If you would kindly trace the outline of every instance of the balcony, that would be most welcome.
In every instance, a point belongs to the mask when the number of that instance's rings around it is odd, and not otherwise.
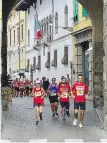
[[[53,59],[52,63],[51,61],[51,66],[56,67],[57,67],[57,60],[55,59]]]
[[[65,55],[61,61],[62,64],[64,65],[68,65],[68,55]]]
[[[34,45],[33,49],[37,50],[38,52],[41,48],[41,40],[34,39]]]

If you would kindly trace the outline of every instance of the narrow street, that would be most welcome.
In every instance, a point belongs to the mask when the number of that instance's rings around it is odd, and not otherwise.
[[[37,127],[35,123],[36,121],[34,109],[32,105],[32,97],[26,97],[22,98],[18,97],[20,98],[15,98],[12,103],[9,103],[9,110],[5,118],[4,123],[5,123],[3,127],[2,134],[2,140],[10,140],[13,142],[29,142],[30,140],[45,139],[48,141],[46,142],[67,142],[66,138],[67,139],[82,139],[84,143],[85,142],[101,142],[100,138],[101,139],[106,139],[107,137],[107,133],[105,133],[93,109],[92,105],[92,101],[88,101],[87,104],[87,109],[84,122],[84,127],[85,128],[81,129],[77,126],[75,128],[72,124],[73,120],[73,103],[71,100],[71,108],[70,106],[71,117],[69,118],[64,122],[62,121],[60,112],[61,110],[59,105],[59,118],[52,118],[52,116],[48,99],[46,97],[45,99],[45,103],[43,116],[44,118],[42,122],[41,121]]]

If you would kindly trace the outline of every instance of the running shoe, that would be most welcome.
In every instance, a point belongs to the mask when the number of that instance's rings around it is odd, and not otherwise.
[[[38,125],[39,121],[36,121],[36,125]]]
[[[77,124],[77,119],[74,119],[73,124],[75,127]]]
[[[54,114],[58,117],[59,116],[58,113],[56,113]]]
[[[65,119],[67,118],[63,117],[63,121],[67,120]]]
[[[66,112],[67,116],[70,117],[70,113],[68,112]]]
[[[55,117],[55,114],[53,114],[52,117]]]
[[[43,120],[42,113],[40,113],[40,120],[42,121]]]
[[[83,128],[83,124],[81,122],[79,125],[80,128]]]

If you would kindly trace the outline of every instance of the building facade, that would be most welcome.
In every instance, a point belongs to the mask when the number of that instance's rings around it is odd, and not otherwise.
[[[77,0],[74,0],[74,10],[73,27],[72,37],[73,41],[73,81],[75,82],[77,79],[78,74],[82,73],[84,76],[84,81],[86,82],[90,89],[90,93],[92,94],[92,62],[92,26],[91,21],[89,17],[87,12]]]
[[[0,0],[0,77],[1,79],[1,51],[2,39],[2,0]],[[0,80],[0,81],[1,81],[2,80]],[[1,84],[1,83],[0,82],[0,84]]]
[[[42,35],[42,39],[40,40],[35,39],[35,29],[34,31],[36,13],[34,9],[35,8],[30,7],[28,10],[27,21],[27,37],[28,35],[27,42],[27,52],[26,50],[27,62],[28,72],[30,72],[30,79],[35,80],[36,78],[40,78],[40,79],[45,76],[45,77],[50,79],[50,81],[52,77],[56,77],[57,81],[59,82],[61,78],[61,76],[67,76],[68,73],[71,78],[71,74],[72,52],[72,43],[71,34],[70,30],[72,26],[71,20],[70,19],[73,15],[72,8],[73,10],[73,5],[72,1],[68,0],[67,1],[63,0],[56,1],[56,0],[53,1],[49,0],[39,0],[33,5],[37,7],[36,8],[38,15],[38,21],[39,19]],[[33,74],[31,70],[33,66]]]
[[[23,71],[24,73],[26,66],[26,26],[27,28],[26,23],[26,12],[18,12],[14,10],[13,9],[9,15],[7,23],[7,43],[8,41],[7,46],[7,71],[10,76],[11,74],[11,78],[13,78],[20,77],[18,76],[20,71]]]

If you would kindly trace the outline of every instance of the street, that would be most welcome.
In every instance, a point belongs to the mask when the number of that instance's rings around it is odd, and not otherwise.
[[[29,140],[43,139],[47,139],[48,142],[64,142],[66,138],[67,139],[81,139],[85,142],[100,142],[100,139],[106,139],[107,137],[107,133],[103,130],[101,125],[93,109],[92,105],[92,101],[88,101],[87,104],[87,109],[84,122],[84,127],[85,128],[81,129],[77,126],[75,128],[72,124],[73,120],[73,103],[71,100],[71,105],[70,110],[71,116],[64,122],[62,121],[60,111],[61,111],[60,104],[59,107],[59,118],[52,118],[52,116],[48,99],[46,97],[45,99],[45,103],[43,117],[43,121],[38,124],[40,125],[36,126],[35,121],[36,123],[35,111],[32,105],[32,97],[26,97],[22,98],[18,97],[20,98],[15,98],[12,103],[9,103],[9,110],[5,119],[5,123],[3,127],[2,134],[2,140],[8,140],[22,142],[29,142]]]

